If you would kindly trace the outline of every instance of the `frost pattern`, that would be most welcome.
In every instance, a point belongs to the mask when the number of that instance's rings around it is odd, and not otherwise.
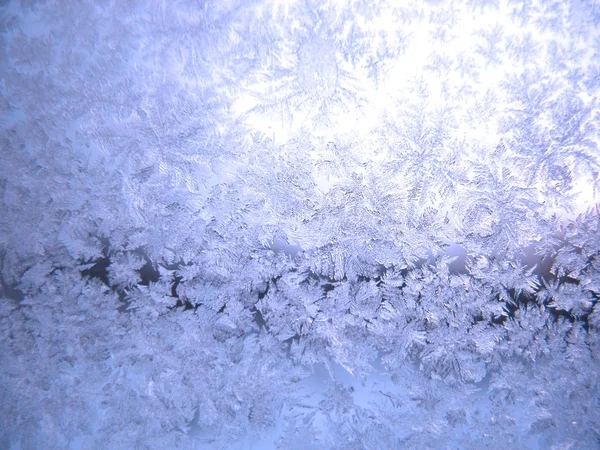
[[[12,1],[0,5],[0,295],[0,447],[7,448],[477,448],[589,448],[600,446],[600,222],[598,205],[600,160],[600,6],[595,0],[547,1],[268,1]]]

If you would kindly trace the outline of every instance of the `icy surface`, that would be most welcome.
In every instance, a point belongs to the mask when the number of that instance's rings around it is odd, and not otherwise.
[[[502,448],[585,449],[600,447],[600,220],[596,204],[600,190],[600,5],[596,0],[358,1],[67,1],[7,1],[0,5],[0,448],[23,449],[327,449],[463,449]]]

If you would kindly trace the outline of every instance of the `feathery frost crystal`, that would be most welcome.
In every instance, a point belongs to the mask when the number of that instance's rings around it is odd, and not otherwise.
[[[0,8],[0,447],[12,449],[263,449],[471,449],[492,448],[589,449],[600,446],[600,176],[600,4],[597,0],[385,1],[360,0],[52,1],[7,0]]]

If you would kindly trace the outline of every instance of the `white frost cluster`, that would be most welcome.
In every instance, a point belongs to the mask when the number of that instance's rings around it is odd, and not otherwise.
[[[203,448],[356,449],[479,449],[483,448],[584,449],[600,447],[600,210],[596,203],[600,188],[600,5],[597,0],[387,0],[207,0],[202,2],[153,0],[9,0],[0,5],[0,448],[18,449],[199,449]]]

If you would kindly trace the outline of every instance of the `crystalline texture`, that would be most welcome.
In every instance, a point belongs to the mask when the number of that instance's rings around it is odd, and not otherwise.
[[[0,389],[0,448],[485,448],[596,448],[599,444],[600,217],[597,196],[600,191],[600,63],[600,6],[593,1],[327,1],[110,2],[9,2],[0,6]]]

